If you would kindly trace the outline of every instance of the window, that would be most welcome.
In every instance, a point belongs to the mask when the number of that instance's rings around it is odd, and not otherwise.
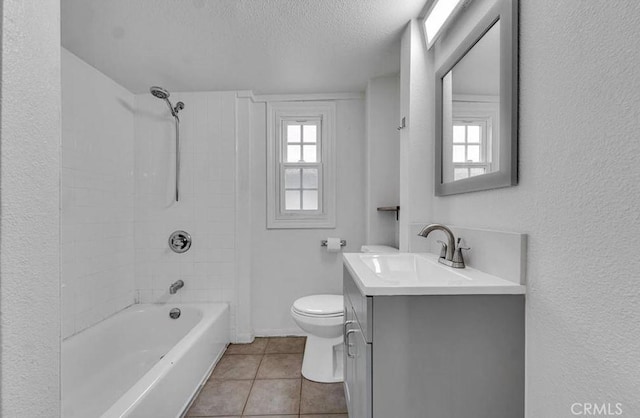
[[[453,126],[452,154],[453,158],[454,181],[488,173],[491,171],[490,166],[490,158],[491,153],[489,149],[488,140],[489,134],[488,129],[489,121],[480,119],[472,120],[459,120],[453,119]]]
[[[443,184],[495,172],[499,169],[499,143],[493,139],[499,138],[499,104],[497,97],[491,96],[467,95],[453,95],[450,108],[447,113],[447,107],[443,107],[443,123],[451,128],[443,130],[442,171]]]
[[[319,192],[322,188],[321,167],[322,169],[321,145],[317,140],[321,130],[321,120],[286,120],[282,122],[283,133],[283,141],[287,146],[282,148],[285,153],[279,175],[284,178],[284,205],[284,211],[320,211],[320,205]]]
[[[427,42],[427,49],[430,49],[433,45],[446,26],[464,3],[460,0],[434,0],[423,21],[425,34]]]
[[[267,228],[335,228],[335,184],[334,148],[335,134],[334,130],[335,104],[330,102],[274,102],[268,104],[268,121],[267,202]]]

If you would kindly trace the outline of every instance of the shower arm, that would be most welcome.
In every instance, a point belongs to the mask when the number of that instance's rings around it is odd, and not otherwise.
[[[165,99],[164,99],[173,117],[174,116],[176,118],[178,117],[176,111],[172,105],[168,98],[167,98]]]

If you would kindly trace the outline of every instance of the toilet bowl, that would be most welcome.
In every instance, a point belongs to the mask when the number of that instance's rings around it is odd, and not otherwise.
[[[342,295],[311,295],[296,300],[291,308],[291,314],[296,324],[308,334],[303,358],[302,371],[303,376],[309,380],[325,383],[343,382],[343,347],[342,330],[344,319],[344,308]]]

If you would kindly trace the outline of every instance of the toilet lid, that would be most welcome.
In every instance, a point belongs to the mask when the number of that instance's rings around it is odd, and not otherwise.
[[[333,316],[342,315],[344,310],[343,299],[342,295],[311,295],[296,300],[293,305],[293,309],[305,315],[324,316]]]

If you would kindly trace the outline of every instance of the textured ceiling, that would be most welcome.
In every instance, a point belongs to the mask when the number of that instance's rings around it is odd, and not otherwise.
[[[62,42],[63,46],[135,93],[148,91],[149,86],[156,84],[175,91],[224,90],[250,89],[260,93],[289,93],[361,91],[369,78],[399,71],[399,39],[405,24],[420,12],[426,0],[62,0]]]

